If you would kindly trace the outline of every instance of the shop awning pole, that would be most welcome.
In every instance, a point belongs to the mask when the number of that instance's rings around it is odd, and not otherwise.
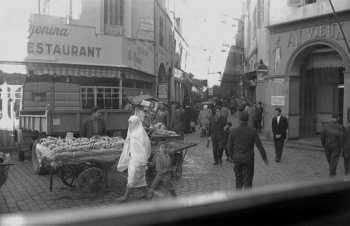
[[[334,17],[335,17],[336,23],[337,23],[339,27],[345,42],[348,53],[350,56],[350,49],[349,44],[344,32],[342,25],[339,20],[336,13],[334,6],[332,2],[332,0],[329,0],[330,5],[332,9]]]

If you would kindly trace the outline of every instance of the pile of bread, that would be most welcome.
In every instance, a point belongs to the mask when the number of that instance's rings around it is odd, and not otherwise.
[[[46,147],[55,153],[70,152],[87,152],[93,150],[104,150],[109,149],[122,150],[124,142],[124,139],[120,137],[114,137],[103,136],[99,137],[86,138],[82,137],[80,138],[66,139],[51,137],[44,138],[39,141],[40,144]]]

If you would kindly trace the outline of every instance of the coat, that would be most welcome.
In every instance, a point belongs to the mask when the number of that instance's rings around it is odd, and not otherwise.
[[[323,129],[321,133],[321,143],[324,148],[329,149],[340,149],[344,146],[344,147],[350,145],[344,139],[344,135],[347,136],[346,133],[348,133],[344,127],[336,122],[333,123],[323,124]]]
[[[221,115],[218,119],[214,116],[213,116],[210,121],[210,135],[212,139],[217,141],[218,143],[219,141],[219,146],[220,148],[224,148],[225,146],[225,133],[224,128],[226,124],[227,123],[225,118],[222,116]]]
[[[210,109],[202,109],[199,114],[198,118],[200,125],[200,126],[205,127],[205,126],[209,126],[211,117],[212,117],[212,113]]]
[[[281,122],[277,123],[277,117],[274,117],[272,120],[272,127],[273,137],[275,140],[280,139],[285,140],[287,137],[288,123],[288,119],[282,115],[281,116],[280,121]],[[281,138],[276,138],[276,135],[281,135]]]
[[[227,150],[228,150],[232,157],[233,162],[237,164],[248,164],[254,161],[254,145],[256,145],[261,155],[263,160],[267,160],[266,152],[261,142],[256,130],[250,127],[246,123],[242,123],[240,126],[232,130],[228,138],[227,146]]]

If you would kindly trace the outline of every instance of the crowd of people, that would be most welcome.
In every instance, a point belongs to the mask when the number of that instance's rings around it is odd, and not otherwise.
[[[161,104],[152,116],[145,116],[142,109],[136,106],[134,114],[129,120],[129,128],[122,155],[117,166],[119,171],[128,170],[128,184],[123,200],[127,199],[131,188],[147,187],[145,174],[150,154],[150,140],[144,127],[146,122],[161,123],[166,128],[175,131],[181,135],[194,132],[196,125],[200,127],[200,136],[205,138],[208,148],[211,142],[213,157],[214,166],[221,166],[225,155],[227,161],[233,163],[236,185],[236,189],[246,189],[252,187],[254,174],[254,147],[256,146],[265,164],[269,164],[266,152],[260,139],[259,134],[263,127],[263,106],[260,102],[255,105],[244,102],[232,107],[232,102],[227,101],[205,102],[200,111],[191,106],[183,106],[176,104],[169,106]],[[325,125],[321,137],[329,167],[329,175],[334,177],[341,153],[343,153],[345,169],[346,174],[350,173],[350,138],[350,127],[345,128],[338,122]],[[160,146],[159,152],[153,159],[157,174],[149,189],[148,195],[152,196],[157,186],[162,183],[172,196],[177,196],[170,178],[170,161],[165,144]],[[275,163],[281,163],[284,145],[288,137],[288,118],[282,115],[282,109],[277,107],[271,125],[275,150]],[[91,120],[87,125],[90,134],[99,129],[97,120]],[[232,113],[240,121],[234,127],[230,121]],[[92,118],[97,118],[95,111]]]

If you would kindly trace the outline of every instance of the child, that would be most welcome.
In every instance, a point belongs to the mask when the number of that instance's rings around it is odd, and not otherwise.
[[[226,157],[227,157],[227,161],[232,162],[232,158],[227,148],[227,143],[228,137],[230,133],[232,125],[232,123],[230,122],[228,122],[224,129],[224,142],[225,146],[224,146]]]
[[[176,193],[173,185],[171,179],[171,172],[172,164],[171,159],[166,149],[166,145],[165,144],[161,144],[159,148],[159,150],[155,155],[153,159],[153,164],[155,165],[156,171],[156,175],[150,187],[150,192],[149,190],[148,198],[151,198],[155,192],[154,191],[160,184],[174,197],[176,197]]]

